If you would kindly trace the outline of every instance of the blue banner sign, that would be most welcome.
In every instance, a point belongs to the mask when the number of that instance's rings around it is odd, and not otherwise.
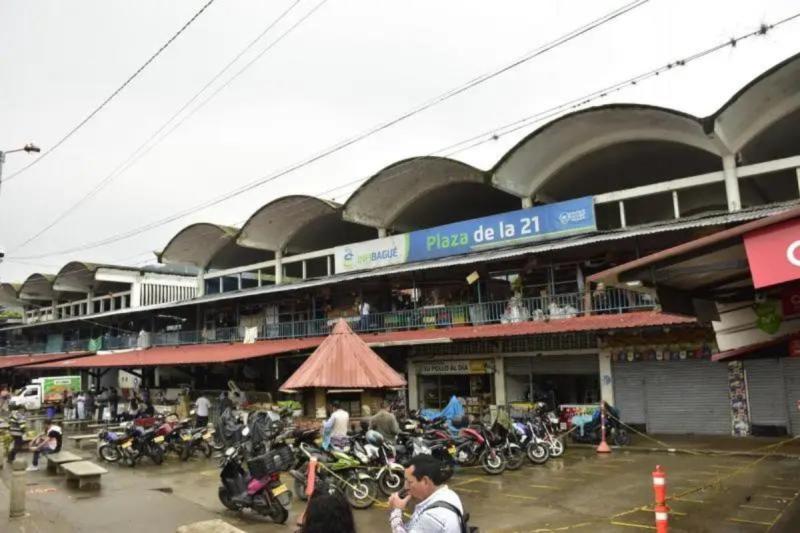
[[[343,272],[370,269],[385,266],[438,258],[487,249],[547,240],[582,233],[596,231],[596,224],[593,197],[582,198],[454,223],[400,235],[337,247],[335,253],[336,272]]]

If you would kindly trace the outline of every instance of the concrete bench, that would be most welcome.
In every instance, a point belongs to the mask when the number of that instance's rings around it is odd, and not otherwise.
[[[84,449],[82,445],[84,441],[97,442],[98,438],[98,435],[93,433],[94,434],[73,435],[69,435],[65,437],[72,441],[75,446],[80,449]]]
[[[99,488],[100,484],[101,476],[107,473],[107,470],[89,461],[79,461],[62,464],[61,468],[66,475],[67,482],[77,482],[79,490],[88,487],[94,487]]]
[[[58,471],[60,466],[67,463],[82,461],[83,458],[70,452],[64,451],[52,454],[48,454],[44,456],[47,460],[47,468],[48,472],[55,473]]]

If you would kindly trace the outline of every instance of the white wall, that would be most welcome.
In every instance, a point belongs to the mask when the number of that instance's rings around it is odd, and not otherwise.
[[[721,352],[771,340],[791,333],[800,332],[800,318],[784,319],[776,333],[769,334],[757,328],[756,322],[757,317],[752,307],[753,302],[740,304],[717,304],[721,320],[712,323],[716,334],[717,343]]]

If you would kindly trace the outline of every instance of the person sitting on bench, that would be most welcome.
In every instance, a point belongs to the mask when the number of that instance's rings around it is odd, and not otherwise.
[[[61,450],[63,436],[61,428],[51,420],[46,420],[47,428],[45,433],[37,437],[33,442],[31,448],[34,453],[31,466],[27,467],[27,471],[36,471],[39,469],[38,464],[40,455],[56,453]]]

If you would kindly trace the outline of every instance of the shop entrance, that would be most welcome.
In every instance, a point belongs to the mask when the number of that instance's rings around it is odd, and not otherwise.
[[[506,393],[509,403],[526,405],[541,401],[545,402],[552,409],[580,406],[596,406],[600,400],[600,386],[598,357],[595,353],[585,355],[560,355],[529,357],[507,357],[504,361],[506,372]]]
[[[439,410],[446,406],[452,396],[463,398],[465,405],[465,410],[468,414],[478,417],[488,410],[490,405],[495,402],[494,385],[494,378],[489,360],[465,360],[461,361],[422,362],[418,364],[418,395],[420,409],[434,409]]]

